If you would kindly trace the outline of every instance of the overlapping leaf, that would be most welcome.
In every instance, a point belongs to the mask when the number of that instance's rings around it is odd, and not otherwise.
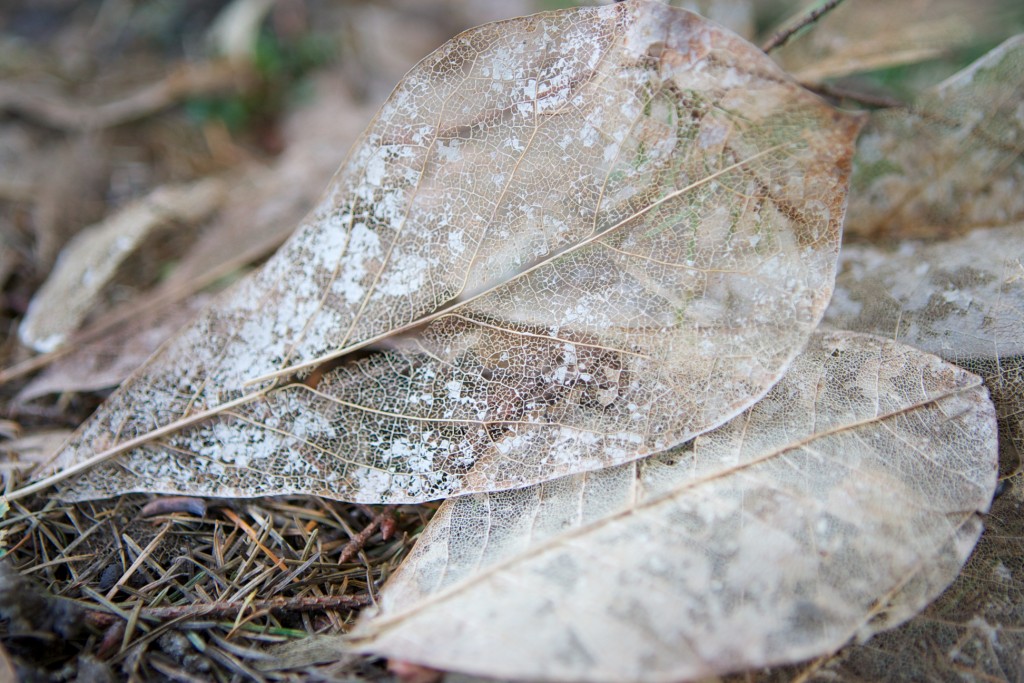
[[[795,86],[757,49],[693,14],[634,0],[611,7],[572,10],[488,25],[457,37],[410,72],[357,144],[324,199],[289,242],[263,269],[198,319],[124,386],[64,450],[60,463],[68,474],[110,460],[75,481],[66,496],[85,499],[133,489],[236,496],[300,492],[372,502],[410,501],[512,487],[624,462],[671,447],[734,416],[771,387],[806,341],[831,293],[852,138],[859,125]]]
[[[999,415],[1000,461],[1003,493],[994,503],[976,550],[955,583],[934,603],[908,623],[863,645],[848,647],[833,657],[763,675],[756,680],[857,681],[884,679],[952,681],[1019,680],[1024,674],[1024,586],[1021,562],[1024,552],[1021,506],[1024,496],[1020,457],[1024,447],[1024,224],[1020,223],[1020,185],[1024,132],[1001,93],[1019,92],[1024,82],[1019,38],[988,55],[948,83],[980,95],[969,107],[964,99],[941,117],[948,131],[966,131],[956,144],[972,145],[961,174],[952,163],[942,174],[965,200],[956,206],[946,194],[929,189],[931,168],[899,178],[905,192],[916,199],[909,217],[944,216],[944,226],[958,232],[971,228],[980,210],[998,227],[973,230],[963,237],[927,244],[909,241],[891,249],[863,246],[844,247],[835,298],[826,313],[826,321],[839,326],[871,332],[920,347],[983,376]],[[926,158],[936,138],[927,135],[908,138],[887,148],[897,154],[893,166],[908,158]],[[970,130],[1002,131],[1000,148]],[[989,187],[976,199],[967,191],[972,185]],[[914,225],[897,220],[894,232],[905,232]],[[923,235],[934,231],[934,224],[916,226]]]
[[[999,415],[1000,469],[1005,490],[986,519],[986,529],[964,571],[942,597],[908,624],[863,646],[845,649],[834,658],[778,674],[778,680],[845,681],[871,680],[896,674],[909,680],[1017,680],[1024,670],[1021,658],[1024,594],[1020,562],[1024,545],[1021,505],[1024,500],[1020,455],[1024,446],[1024,225],[974,231],[965,237],[928,246],[908,243],[898,253],[871,247],[846,247],[835,299],[825,315],[829,322],[880,334],[925,348],[983,376]]]
[[[1009,489],[996,499],[985,519],[985,531],[969,560],[956,580],[940,598],[903,626],[872,638],[868,643],[844,648],[836,656],[780,670],[755,678],[760,683],[775,681],[797,681],[809,683],[857,683],[868,680],[961,681],[1018,681],[1024,672],[1024,629],[1024,568],[1021,563],[1024,556],[1024,478],[1019,474],[1005,481]]]
[[[982,529],[978,512],[987,510],[997,476],[995,413],[979,378],[926,353],[892,342],[846,332],[817,335],[770,394],[736,419],[663,456],[519,490],[451,499],[443,505],[380,598],[381,614],[362,623],[354,638],[368,651],[438,668],[513,679],[558,681],[687,680],[829,653],[854,636],[864,637],[911,617],[953,580]]]
[[[942,357],[983,377],[1001,414],[1001,435],[1015,451],[1024,452],[1024,224],[975,231],[962,238],[929,245],[906,243],[899,252],[865,246],[845,247],[835,298],[826,313],[826,322],[837,327],[876,334],[899,340]],[[1003,467],[1008,474],[1017,469],[1016,458]]]
[[[938,233],[961,234],[976,227],[1005,225],[1024,220],[1024,194],[1019,190],[1024,182],[1024,119],[1020,105],[1024,98],[1024,34],[1010,39],[965,70],[921,95],[908,111],[874,112],[859,141],[847,230],[863,236],[879,237],[932,236]]]

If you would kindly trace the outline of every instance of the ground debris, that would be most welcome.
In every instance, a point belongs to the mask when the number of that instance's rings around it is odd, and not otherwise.
[[[7,619],[10,636],[26,636],[37,634],[49,633],[64,639],[73,639],[79,637],[83,630],[83,609],[71,600],[58,598],[43,592],[35,583],[12,568],[9,562],[0,562],[0,618]]]
[[[159,497],[128,496],[120,499],[68,506],[37,499],[14,505],[0,523],[8,553],[0,565],[0,645],[9,650],[24,680],[104,680],[102,670],[108,666],[114,681],[137,675],[140,679],[227,680],[236,675],[247,681],[269,676],[282,680],[304,680],[312,674],[372,679],[386,675],[382,664],[359,657],[324,657],[323,652],[341,652],[331,639],[344,632],[405,555],[432,510],[427,505],[389,511],[301,496],[243,501],[205,500],[206,514],[200,518],[186,507],[144,518],[143,507],[159,508]],[[319,657],[267,658],[273,648],[295,644],[316,633],[327,640],[318,643]],[[82,666],[99,666],[95,678],[86,678]],[[380,528],[395,525],[387,541]]]

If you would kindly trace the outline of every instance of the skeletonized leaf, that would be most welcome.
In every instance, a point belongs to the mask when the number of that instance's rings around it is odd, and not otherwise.
[[[1020,223],[1021,138],[1018,114],[1018,134],[1003,137],[1019,145],[1016,158],[1009,149],[992,156],[995,165],[985,178],[990,188],[983,207],[997,224],[1007,218],[1004,228],[972,231],[962,238],[928,245],[907,242],[892,251],[861,246],[844,248],[835,298],[826,313],[826,320],[837,325],[884,335],[926,349],[983,376],[999,414],[1000,468],[1006,490],[994,503],[982,538],[960,576],[941,597],[913,620],[863,646],[849,646],[832,658],[777,672],[757,680],[858,681],[881,679],[952,681],[1020,680],[1024,672],[1024,606],[1021,562],[1024,552],[1021,506],[1024,499],[1020,455],[1024,450],[1024,224]],[[1007,91],[1020,90],[1021,41],[1003,46],[952,82],[1002,79]],[[942,215],[949,206],[943,194],[928,194],[920,198],[911,216]],[[992,112],[964,110],[957,115],[961,121],[991,120]],[[1001,95],[993,90],[973,104],[979,108],[995,101],[995,110],[1008,104],[991,98]],[[969,228],[974,205],[968,204],[961,227]],[[933,141],[927,137],[916,144],[928,146]],[[973,152],[994,154],[992,147]],[[1015,53],[1019,71],[1011,70]]]
[[[695,15],[653,2],[633,0],[615,6],[562,11],[487,25],[453,39],[409,72],[357,144],[320,204],[272,260],[172,341],[83,428],[61,456],[68,475],[118,454],[117,460],[76,479],[67,497],[87,498],[134,490],[241,496],[301,492],[372,502],[412,501],[512,487],[620,463],[667,449],[736,415],[770,388],[805,343],[831,293],[852,140],[860,124],[792,84],[757,48]]]
[[[938,232],[965,232],[971,228],[998,225],[1024,220],[1024,122],[1021,106],[1024,96],[1024,35],[1018,35],[993,50],[966,69],[923,94],[908,111],[884,111],[874,113],[858,144],[847,231],[868,236],[930,236]]]
[[[835,296],[826,313],[826,322],[836,327],[886,336],[933,353],[982,376],[999,411],[1001,437],[1011,442],[1017,452],[1024,453],[1024,222],[1001,228],[974,231],[962,238],[928,245],[906,243],[897,252],[861,245],[844,247]],[[1002,465],[1004,473],[1014,472],[1019,466],[1018,456]]]
[[[1024,599],[1022,504],[1024,492],[1020,455],[1024,450],[1024,224],[1004,228],[975,231],[962,238],[932,245],[904,244],[897,253],[861,246],[844,248],[835,297],[826,314],[826,321],[895,338],[935,353],[983,376],[999,414],[1000,468],[1006,489],[993,505],[977,548],[955,583],[934,603],[911,621],[863,646],[846,647],[832,659],[777,672],[757,680],[857,681],[881,679],[952,681],[1019,680],[1024,673]]]
[[[897,629],[878,635],[865,644],[846,647],[833,657],[806,665],[789,667],[757,677],[756,682],[849,683],[884,680],[939,681],[952,683],[1021,680],[1024,673],[1024,569],[1021,565],[1024,557],[1024,476],[1018,474],[1005,482],[1011,488],[995,500],[985,520],[985,531],[967,563],[952,585],[920,614]],[[737,683],[751,679],[737,677]]]
[[[770,394],[736,419],[665,455],[519,490],[451,499],[443,504],[407,560],[381,593],[381,614],[362,622],[354,636],[361,649],[433,667],[515,679],[559,681],[683,680],[797,660],[833,651],[854,636],[864,637],[911,617],[953,580],[982,530],[978,512],[987,510],[996,480],[996,430],[993,408],[977,376],[907,346],[867,336],[844,332],[817,335]]]

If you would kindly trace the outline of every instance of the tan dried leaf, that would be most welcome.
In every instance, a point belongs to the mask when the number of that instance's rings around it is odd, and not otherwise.
[[[996,431],[994,410],[978,377],[913,348],[873,337],[844,332],[817,335],[768,396],[736,419],[667,454],[599,472],[578,475],[519,490],[446,500],[380,598],[381,613],[360,623],[353,636],[360,649],[432,667],[511,679],[557,681],[687,680],[802,659],[833,651],[855,636],[863,638],[911,617],[953,580],[981,532],[980,512],[987,510],[996,481]]]
[[[69,349],[66,354],[57,359],[19,391],[15,400],[22,403],[53,393],[99,391],[117,386],[145,363],[160,345],[193,319],[210,301],[210,296],[199,294],[184,301],[157,308],[132,318],[108,333]]]
[[[656,3],[633,0],[615,6],[569,10],[491,24],[460,35],[427,58],[403,80],[352,152],[320,204],[270,262],[173,340],[86,425],[61,455],[67,476],[119,455],[75,480],[65,496],[81,499],[135,490],[238,496],[300,492],[371,502],[415,501],[513,487],[621,463],[669,448],[736,415],[774,384],[812,332],[831,293],[851,148],[860,120],[837,112],[789,81],[757,48],[695,15]]]
[[[859,0],[843,3],[773,54],[782,67],[803,83],[819,83],[827,79],[925,61],[946,55],[950,52],[988,41],[994,42],[1006,37],[1004,26],[1019,25],[1021,14],[1017,0],[915,0],[911,2],[892,2],[888,0]]]
[[[51,462],[60,449],[71,435],[71,430],[58,428],[23,434],[9,440],[0,440],[0,472],[16,470],[28,471]]]
[[[1024,222],[1005,227],[974,231],[961,238],[929,245],[905,243],[896,251],[861,245],[844,246],[835,295],[826,313],[826,322],[836,327],[881,335],[928,351],[982,376],[999,411],[1001,438],[1010,442],[1011,450],[1024,454]],[[1001,467],[1006,475],[1020,467],[1016,455]]]
[[[46,281],[33,298],[26,315],[19,328],[19,337],[24,344],[42,352],[52,351],[62,344],[79,326],[95,305],[125,262],[136,256],[139,250],[187,224],[198,222],[217,209],[224,196],[223,181],[211,178],[182,186],[164,186],[108,217],[101,222],[83,230],[68,243]]]
[[[753,0],[670,0],[669,5],[697,13],[718,24],[729,29],[747,40],[753,40],[755,31],[755,10]]]
[[[881,111],[873,114],[858,143],[847,226],[848,232],[867,237],[897,237],[963,233],[975,227],[1004,225],[1024,219],[1024,108],[1024,34],[1003,43],[963,71],[923,94],[908,111]]]

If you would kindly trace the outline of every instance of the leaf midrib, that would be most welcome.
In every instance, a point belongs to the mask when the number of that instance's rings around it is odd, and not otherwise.
[[[442,603],[465,589],[505,570],[542,554],[568,540],[590,534],[621,520],[682,496],[688,491],[717,481],[783,456],[792,451],[803,448],[816,441],[847,432],[854,432],[864,427],[924,408],[981,386],[982,382],[976,377],[970,381],[938,394],[883,414],[836,426],[822,432],[809,435],[774,449],[756,458],[685,482],[669,491],[620,510],[586,525],[574,528],[552,537],[514,556],[496,563],[485,570],[439,592],[418,603],[411,608],[396,614],[382,617],[371,625],[373,629],[367,633],[353,635],[348,640],[353,643],[370,642],[390,628],[401,625],[403,621],[427,609],[435,604]],[[633,466],[638,468],[640,461],[634,461]]]
[[[514,275],[493,284],[489,283],[479,290],[431,313],[382,333],[330,353],[247,380],[243,386],[249,386],[294,375],[339,358],[387,339],[426,325],[460,309],[549,265],[560,259],[595,243],[665,203],[713,181],[722,176],[743,167],[762,157],[799,143],[796,140],[771,146],[748,157],[722,168],[711,174],[682,188],[676,189],[602,231],[546,255]]]

